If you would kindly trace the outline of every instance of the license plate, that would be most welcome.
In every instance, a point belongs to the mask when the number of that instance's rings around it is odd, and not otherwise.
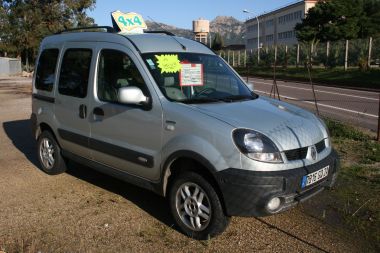
[[[328,175],[329,170],[329,166],[327,166],[315,172],[311,173],[307,175],[302,178],[301,187],[302,188],[304,188],[321,180],[327,177]]]

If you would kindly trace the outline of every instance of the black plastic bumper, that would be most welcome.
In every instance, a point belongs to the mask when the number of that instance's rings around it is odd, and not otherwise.
[[[263,172],[257,172],[238,169],[228,169],[217,173],[219,185],[223,196],[227,215],[232,216],[265,216],[284,211],[309,198],[322,191],[323,189],[332,187],[335,183],[339,166],[339,159],[336,152],[332,151],[330,155],[316,164],[295,169],[283,171]],[[316,183],[304,188],[301,187],[302,177],[319,170],[330,165],[328,177]],[[266,208],[268,201],[274,197],[279,197],[281,200],[281,206],[278,210],[270,211]]]

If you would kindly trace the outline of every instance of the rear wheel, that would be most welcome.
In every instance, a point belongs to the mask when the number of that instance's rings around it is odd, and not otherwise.
[[[221,202],[218,195],[211,184],[198,174],[191,172],[186,172],[176,178],[170,189],[170,193],[169,197],[171,211],[177,224],[185,234],[193,238],[202,240],[210,238],[222,233],[228,225],[230,218],[224,214]]]
[[[38,139],[38,159],[40,163],[42,170],[46,173],[50,175],[56,175],[62,173],[66,171],[66,163],[64,159],[61,154],[61,150],[53,135],[48,131],[43,131]]]

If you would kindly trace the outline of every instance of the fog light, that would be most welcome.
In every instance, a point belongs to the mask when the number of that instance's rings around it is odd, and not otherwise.
[[[281,203],[281,199],[277,197],[275,197],[271,199],[267,204],[267,209],[270,211],[274,211],[278,209],[280,207]]]

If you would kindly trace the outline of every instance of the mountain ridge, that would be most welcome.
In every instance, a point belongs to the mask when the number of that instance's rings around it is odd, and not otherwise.
[[[210,31],[212,38],[217,32],[221,35],[224,41],[224,45],[239,44],[244,44],[245,27],[244,23],[231,16],[216,16],[210,23]],[[166,30],[175,34],[176,35],[191,39],[193,39],[194,35],[191,29],[179,28],[173,25],[157,22],[146,21],[149,30]]]

